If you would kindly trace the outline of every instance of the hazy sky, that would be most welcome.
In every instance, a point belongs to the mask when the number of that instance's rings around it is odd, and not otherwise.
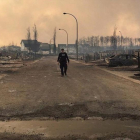
[[[75,43],[76,33],[76,26],[75,19],[71,16],[67,15],[63,15],[63,12],[73,13],[77,17],[79,24],[79,38],[84,37],[95,35],[112,35],[115,24],[118,28],[117,33],[119,36],[119,30],[121,30],[124,36],[136,37],[140,37],[140,0],[0,0],[0,45],[7,45],[13,42],[19,46],[22,39],[26,39],[27,29],[29,26],[31,29],[31,34],[33,39],[33,34],[32,30],[34,23],[37,25],[39,35],[38,40],[42,42],[49,42],[53,35],[54,28],[57,27],[57,41],[56,39],[57,44],[60,43],[66,43],[66,36],[65,32],[58,30],[60,28],[66,29],[69,34],[69,43]]]

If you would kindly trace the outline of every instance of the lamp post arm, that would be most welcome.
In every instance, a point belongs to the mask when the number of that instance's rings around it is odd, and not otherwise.
[[[64,29],[60,29],[58,30],[63,30],[67,35],[67,54],[68,52],[68,32]]]
[[[67,13],[68,14],[74,17],[76,21],[77,27],[77,32],[76,30],[77,38],[77,46],[78,44],[78,20],[77,19],[73,14]]]
[[[78,61],[78,20],[77,19],[73,14],[69,13],[64,13],[62,14],[67,14],[73,16],[74,17],[76,21],[77,27],[76,36],[77,34],[76,45],[77,46],[76,49],[77,59]]]
[[[50,39],[50,45],[51,43],[51,42],[53,39],[54,38]]]
[[[76,17],[72,14],[68,13],[65,14],[68,14],[74,17],[77,23],[78,26],[78,21]]]
[[[68,37],[68,32],[64,29],[60,29],[60,30],[64,30],[66,33]]]

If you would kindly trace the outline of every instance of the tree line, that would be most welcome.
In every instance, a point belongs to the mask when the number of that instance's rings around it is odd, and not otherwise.
[[[125,37],[121,36],[123,37],[118,36],[114,37],[115,36],[93,36],[89,37],[84,37],[80,39],[79,40],[79,44],[88,44],[92,47],[97,46],[106,47],[111,46],[113,47],[115,43],[116,47],[121,46],[131,47],[136,46],[140,46],[140,38],[135,38]]]
[[[119,47],[128,47],[130,48],[134,46],[140,46],[140,38],[133,38],[127,37],[123,37],[121,31],[119,31],[121,36],[117,36],[116,33],[117,35],[117,28],[115,25],[113,35],[111,36],[91,36],[86,38],[84,37],[80,39],[79,40],[79,44],[88,44],[92,47],[98,46],[99,48],[99,46],[102,47],[112,47],[114,50],[118,48]]]

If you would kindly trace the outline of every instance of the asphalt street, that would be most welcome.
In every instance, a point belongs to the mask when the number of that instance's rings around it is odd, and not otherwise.
[[[109,73],[92,65],[86,65],[72,61],[70,63],[68,66],[68,75],[64,77],[61,77],[59,67],[56,61],[57,58],[52,56],[53,57],[45,57],[33,64],[22,68],[15,72],[9,72],[7,77],[0,80],[0,96],[1,94],[0,103],[0,115],[9,116],[27,114],[33,113],[51,117],[55,116],[61,118],[69,117],[69,115],[76,117],[85,117],[94,116],[111,117],[118,118],[122,116],[127,117],[125,116],[132,117],[132,115],[139,117],[140,113],[140,104],[139,100],[140,94],[140,85],[131,81],[125,79]],[[76,109],[70,114],[67,111],[67,109],[60,109],[64,107],[69,108],[69,111],[74,108]],[[46,110],[53,110],[50,114],[46,113],[41,114]],[[62,110],[64,114],[61,114]],[[56,114],[56,112],[60,112],[60,113]]]
[[[116,138],[118,136],[128,136],[135,139],[140,138],[140,128],[139,130],[140,122],[140,85],[132,80],[125,79],[123,76],[119,76],[97,66],[90,64],[85,64],[72,60],[69,62],[67,76],[61,77],[60,69],[57,61],[57,57],[52,56],[48,56],[42,58],[34,63],[31,63],[15,71],[8,68],[6,72],[4,73],[6,76],[0,79],[0,96],[1,94],[0,103],[0,120],[10,120],[10,122],[5,122],[0,124],[1,132],[5,132],[5,129],[11,133],[13,131],[19,133],[25,133],[24,130],[41,132],[45,135],[58,136],[62,136],[70,134],[81,134],[81,136],[76,138],[81,138],[84,131],[85,131],[84,135],[87,139],[92,136],[102,136],[102,139]],[[1,134],[0,138],[5,137],[5,134]],[[51,120],[59,121],[59,123],[55,122],[51,122]],[[66,139],[73,139],[73,137],[66,137]],[[8,139],[12,137],[9,135],[6,135]],[[19,128],[19,124],[25,127]],[[17,136],[12,136],[18,139],[19,135]],[[45,121],[40,123],[40,119]],[[29,120],[24,122],[19,120]],[[99,128],[95,127],[95,123]],[[31,120],[37,120],[38,120],[34,122]],[[52,135],[57,134],[59,135]]]

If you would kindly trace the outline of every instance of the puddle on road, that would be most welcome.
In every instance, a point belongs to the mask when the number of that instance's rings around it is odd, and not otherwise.
[[[132,121],[126,120],[128,121],[112,120],[108,120],[104,121],[98,120],[66,120],[56,121],[52,120],[42,121],[33,120],[31,121],[14,121],[4,122],[0,122],[0,132],[6,132],[24,134],[43,134],[48,137],[57,137],[57,136],[61,137],[69,135],[76,135],[92,137],[95,135],[97,135],[109,133],[123,132],[132,131],[140,131],[140,121]]]

